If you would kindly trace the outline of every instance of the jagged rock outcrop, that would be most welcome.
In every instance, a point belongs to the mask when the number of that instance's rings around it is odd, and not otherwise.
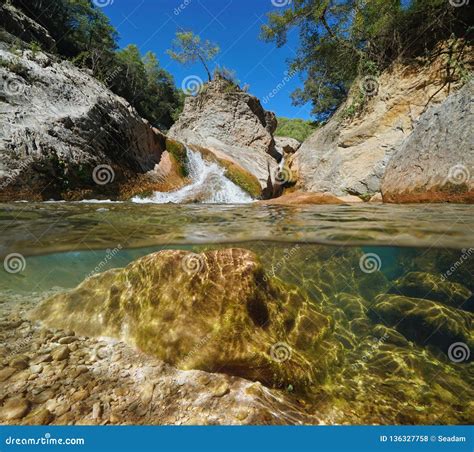
[[[423,114],[413,132],[391,158],[387,167],[382,183],[382,193],[384,202],[408,203],[413,202],[474,202],[474,130],[472,126],[474,119],[474,81],[470,81],[461,89],[447,98],[441,105],[432,108]]]
[[[45,50],[52,50],[55,45],[55,41],[47,30],[42,26],[30,18],[21,11],[10,4],[2,2],[0,5],[0,27],[17,37],[21,40],[27,42],[35,42],[40,44]]]
[[[428,103],[438,103],[444,100],[448,94],[448,85],[444,86],[446,63],[442,55],[428,64],[423,62],[406,65],[396,64],[376,79],[368,78],[355,84],[348,99],[329,122],[318,130],[306,140],[292,158],[291,169],[299,175],[298,187],[304,191],[323,192],[330,192],[336,195],[353,194],[367,198],[380,191],[381,180],[390,157],[397,151],[416,126],[416,122]],[[360,107],[360,94],[365,92],[366,104]],[[456,83],[451,79],[451,89],[457,87]],[[354,113],[357,108],[362,108],[358,113]]]
[[[166,147],[166,138],[159,132],[151,128],[124,99],[114,94],[85,71],[79,69],[69,62],[60,60],[49,54],[27,50],[18,39],[4,32],[0,46],[0,199],[9,201],[17,199],[74,199],[99,196],[119,197],[123,185],[127,184],[127,190],[132,192],[133,181],[140,175],[154,169]],[[15,51],[11,46],[15,41]]]
[[[169,131],[168,136],[188,144],[198,145],[208,149],[213,152],[226,155],[258,178],[263,189],[267,185],[268,169],[274,174],[277,168],[276,158],[272,157],[275,153],[275,143],[272,135],[278,125],[274,113],[265,111],[257,98],[241,90],[236,85],[218,76],[214,80],[203,87],[200,93],[194,97],[190,96],[186,98],[184,109],[179,119]]]
[[[293,154],[300,148],[301,144],[298,140],[290,137],[285,137],[277,136],[274,138],[275,142],[275,148],[276,152],[280,155],[280,158],[288,155]]]
[[[243,249],[222,249],[198,254],[184,251],[166,250],[146,256],[133,262],[124,269],[111,270],[90,278],[70,292],[52,297],[40,305],[33,316],[49,325],[70,329],[88,336],[107,336],[120,338],[180,369],[196,369],[225,373],[263,382],[268,385],[300,387],[322,379],[331,363],[337,359],[338,345],[331,340],[332,324],[330,318],[320,313],[298,289],[264,273],[263,267],[254,253]]]

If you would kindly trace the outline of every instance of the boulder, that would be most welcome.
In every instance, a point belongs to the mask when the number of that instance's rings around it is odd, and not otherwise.
[[[442,104],[431,108],[421,117],[413,132],[391,158],[387,167],[382,184],[383,202],[409,203],[414,202],[474,202],[474,130],[472,126],[474,119],[473,101],[474,97],[474,81],[470,81],[461,89],[447,98]]]
[[[276,170],[276,161],[273,157],[275,144],[272,135],[276,128],[276,119],[273,113],[265,111],[257,98],[243,91],[237,86],[218,76],[213,81],[203,86],[201,92],[195,96],[190,96],[186,98],[184,109],[178,120],[169,131],[168,136],[187,144],[197,145],[218,153],[225,154],[227,158],[232,159],[259,179],[263,189],[266,185],[270,167],[272,173]]]
[[[111,270],[90,278],[70,292],[54,296],[41,304],[32,316],[58,328],[73,329],[79,334],[90,336],[108,336],[122,339],[159,358],[181,369],[198,369],[214,372],[221,372],[263,382],[268,385],[301,387],[324,377],[328,366],[337,359],[338,346],[332,339],[332,324],[329,318],[319,312],[297,288],[286,285],[275,277],[267,277],[261,264],[255,254],[243,249],[223,249],[197,254],[185,251],[166,250],[146,256],[121,269]]]
[[[275,149],[278,154],[282,157],[284,157],[288,155],[293,154],[300,148],[301,144],[298,140],[290,137],[282,137],[278,136],[274,138],[275,142]]]
[[[3,40],[0,44],[1,111],[0,132],[0,199],[9,201],[17,199],[73,199],[102,196],[115,198],[119,196],[122,185],[154,169],[166,147],[164,136],[150,127],[124,99],[114,94],[87,72],[44,52],[33,52],[21,44],[19,50],[14,50],[13,44]]]
[[[474,300],[472,292],[461,284],[445,280],[442,276],[424,272],[410,272],[394,282],[391,292],[414,298],[426,298],[443,303],[450,306],[470,311],[474,311]]]
[[[371,308],[374,320],[393,327],[408,339],[414,341],[423,346],[431,345],[437,347],[447,354],[452,345],[458,343],[464,343],[471,351],[474,346],[473,322],[474,315],[468,312],[453,308],[431,300],[415,298],[392,294],[381,294],[375,298],[375,302]]]
[[[441,56],[428,65],[422,62],[407,65],[395,64],[376,79],[369,77],[355,82],[347,100],[327,123],[312,134],[291,158],[291,169],[299,175],[298,188],[304,191],[323,192],[327,191],[339,195],[352,194],[369,198],[380,191],[381,181],[388,161],[414,129],[416,122],[428,102],[438,103],[444,100],[448,94],[448,86],[444,87],[444,60]],[[445,127],[452,123],[447,121]],[[468,128],[468,121],[464,127]]]

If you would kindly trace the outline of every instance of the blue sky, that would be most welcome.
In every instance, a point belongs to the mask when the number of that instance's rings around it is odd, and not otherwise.
[[[202,39],[209,39],[219,44],[221,52],[211,65],[217,64],[236,70],[241,85],[249,83],[251,92],[262,100],[266,109],[274,111],[280,116],[310,119],[311,105],[292,106],[290,95],[293,90],[302,84],[300,76],[288,77],[287,59],[295,56],[298,45],[298,32],[294,29],[289,35],[289,41],[284,47],[278,48],[272,43],[265,43],[259,39],[260,27],[266,20],[266,13],[279,8],[273,4],[285,4],[286,0],[95,0],[100,4],[105,5],[102,10],[107,14],[118,31],[120,36],[119,45],[123,47],[131,43],[137,44],[143,54],[150,50],[156,53],[162,66],[172,73],[178,87],[189,75],[197,75],[206,81],[206,73],[200,65],[184,66],[170,59],[166,53],[178,29],[192,30],[200,35]],[[285,85],[272,97],[268,96],[278,85]]]

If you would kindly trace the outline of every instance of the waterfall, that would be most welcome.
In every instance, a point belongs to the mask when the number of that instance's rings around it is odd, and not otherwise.
[[[209,162],[203,159],[202,155],[187,148],[188,168],[189,178],[191,182],[187,185],[177,190],[170,192],[154,192],[149,198],[142,198],[136,197],[131,200],[137,203],[156,203],[160,204],[169,203],[189,203],[232,204],[249,203],[253,201],[252,197],[225,176],[225,170],[215,162]]]

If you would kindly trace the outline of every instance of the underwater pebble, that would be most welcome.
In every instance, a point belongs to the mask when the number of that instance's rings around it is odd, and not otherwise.
[[[30,408],[30,403],[28,400],[21,398],[12,398],[7,401],[3,407],[0,412],[0,417],[9,420],[13,420],[23,418],[28,412]]]

